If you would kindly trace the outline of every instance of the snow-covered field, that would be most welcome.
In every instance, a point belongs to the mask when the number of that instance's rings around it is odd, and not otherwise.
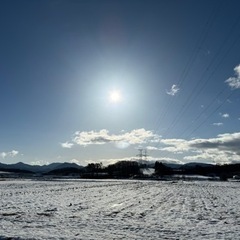
[[[240,239],[240,183],[228,182],[209,182],[205,181],[193,182],[171,182],[149,181],[86,181],[82,180],[70,181],[27,181],[0,181],[0,239],[102,239],[106,240],[117,239],[142,239],[146,240],[155,239]]]

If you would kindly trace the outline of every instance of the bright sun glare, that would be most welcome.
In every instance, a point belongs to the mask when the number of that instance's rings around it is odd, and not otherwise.
[[[110,92],[109,97],[110,102],[116,103],[121,102],[122,98],[121,93],[119,91],[115,90],[114,90]]]

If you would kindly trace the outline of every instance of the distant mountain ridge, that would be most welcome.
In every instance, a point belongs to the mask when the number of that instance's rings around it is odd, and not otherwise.
[[[38,165],[31,165],[21,162],[13,164],[8,164],[0,163],[0,171],[8,173],[9,172],[18,174],[22,176],[21,174],[28,174],[34,176],[50,175],[51,176],[77,176],[85,178],[93,178],[97,177],[99,178],[126,177],[130,177],[134,176],[139,173],[141,168],[142,173],[146,169],[151,169],[152,174],[154,169],[154,174],[159,175],[186,174],[188,175],[195,174],[207,176],[218,176],[220,179],[225,180],[228,178],[233,178],[233,176],[240,176],[240,163],[229,164],[221,165],[197,162],[192,162],[184,164],[180,164],[169,162],[159,160],[158,163],[151,161],[132,161],[132,163],[128,163],[128,161],[120,161],[114,164],[100,167],[96,164],[92,163],[87,166],[81,166],[75,163],[70,163],[66,162],[62,163],[57,162],[42,166]]]
[[[183,165],[183,168],[188,169],[189,168],[190,169],[198,166],[199,167],[210,167],[215,165],[208,163],[191,162],[189,163],[187,163]]]
[[[158,162],[160,162],[164,164],[164,165],[173,169],[177,169],[182,167],[184,165],[179,163],[174,163],[170,161],[165,160],[155,160],[155,161],[151,160],[152,161],[144,160],[140,160],[136,162],[140,163],[138,164],[144,165],[151,168],[154,168],[155,164],[156,161]]]
[[[3,171],[9,171],[17,170],[28,171],[34,173],[46,173],[55,170],[69,168],[81,169],[85,167],[79,165],[75,163],[66,163],[68,162],[60,163],[52,163],[48,165],[32,165],[26,164],[22,162],[19,162],[15,164],[8,164],[0,163],[0,170]]]
[[[35,173],[46,173],[57,170],[64,169],[83,169],[84,167],[79,165],[75,163],[70,163],[66,162],[62,163],[58,162],[52,163],[48,165],[32,165],[21,162],[17,162],[19,163],[12,164],[8,164],[0,163],[0,171],[15,171],[13,170],[20,171],[25,171]],[[194,162],[183,164],[177,164],[169,162],[169,163],[165,161],[159,161],[157,162],[162,162],[164,165],[173,169],[191,169],[196,167],[197,166],[205,167],[214,166],[214,165],[203,163]],[[145,164],[146,167],[150,167],[154,168],[155,161],[140,161],[139,163],[141,164]]]

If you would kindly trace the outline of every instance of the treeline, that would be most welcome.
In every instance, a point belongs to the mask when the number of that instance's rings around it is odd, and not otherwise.
[[[190,163],[182,165],[174,164],[169,164],[159,161],[152,163],[145,162],[145,164],[140,163],[136,161],[119,161],[119,162],[105,166],[101,163],[89,163],[86,167],[82,167],[78,165],[73,165],[65,164],[63,168],[42,172],[33,172],[21,169],[16,168],[10,168],[8,169],[0,167],[0,171],[3,171],[0,176],[7,176],[3,173],[7,171],[10,173],[17,174],[21,177],[27,175],[32,176],[65,176],[81,178],[149,178],[154,177],[159,178],[164,178],[165,176],[169,176],[178,174],[183,175],[201,175],[211,177],[218,177],[222,180],[227,180],[225,179],[231,178],[235,175],[240,177],[240,163],[232,164],[219,165],[215,165],[199,163]],[[145,171],[147,169],[152,171]],[[146,172],[146,175],[143,174]]]
[[[154,165],[154,172],[152,176],[159,176],[161,177],[178,174],[187,175],[200,175],[212,177],[218,177],[222,180],[227,180],[225,179],[231,178],[235,175],[240,175],[240,163],[234,164],[215,165],[207,164],[192,164],[179,165],[179,167],[172,167],[162,162],[156,161]],[[105,178],[112,178],[116,177],[118,178],[141,177],[139,178],[145,177],[142,170],[149,167],[145,164],[141,164],[136,161],[121,161],[114,164],[109,165],[105,167],[100,163],[90,163],[85,169],[85,173],[83,173],[83,177]]]
[[[113,177],[120,178],[128,178],[137,175],[141,175],[140,166],[137,161],[119,161],[119,162],[109,165],[105,167],[100,163],[89,163],[85,169],[85,173],[82,174],[82,177],[99,178],[115,178]]]
[[[165,165],[161,162],[156,162],[155,165],[155,174],[161,176],[177,174],[190,175],[199,175],[213,177],[218,177],[222,180],[227,180],[225,179],[231,178],[236,175],[240,175],[240,163],[232,164],[217,165],[205,164],[207,165],[196,164],[192,166],[190,166],[187,164],[183,165],[180,167],[176,169],[169,167]]]
[[[135,161],[122,161],[106,166],[105,165],[104,167],[102,163],[89,163],[87,166],[80,169],[72,168],[63,168],[50,171],[44,174],[45,175],[69,176],[74,176],[84,178],[129,178],[137,175],[141,175],[141,170],[140,172],[141,166]]]

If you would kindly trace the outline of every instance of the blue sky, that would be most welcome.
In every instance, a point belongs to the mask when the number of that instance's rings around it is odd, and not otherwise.
[[[164,160],[181,163],[195,161],[220,163],[240,161],[240,112],[239,108],[240,100],[240,17],[239,10],[240,4],[238,0],[210,0],[196,1],[192,0],[130,1],[117,1],[35,0],[2,0],[0,4],[0,82],[1,86],[0,103],[1,112],[0,123],[0,162],[11,163],[20,161],[33,164],[44,164],[54,162],[74,162],[84,165],[90,162],[101,162],[108,164],[119,160],[134,159],[140,148],[148,149],[149,160]],[[116,91],[120,96],[119,101],[115,101],[109,96]]]

